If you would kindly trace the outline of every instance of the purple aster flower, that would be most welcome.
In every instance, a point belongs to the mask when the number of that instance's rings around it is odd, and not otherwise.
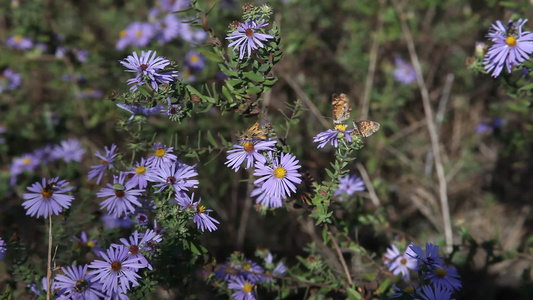
[[[58,177],[48,180],[42,178],[42,183],[37,182],[27,188],[27,189],[33,193],[27,193],[23,194],[23,198],[28,201],[23,202],[22,206],[27,210],[26,214],[38,218],[43,215],[45,219],[54,214],[57,215],[65,209],[69,208],[74,197],[70,195],[63,194],[73,189],[73,187],[66,187],[69,183],[65,180],[59,181]]]
[[[128,239],[122,238],[120,240],[124,246],[126,246],[129,250],[128,254],[129,258],[133,258],[138,260],[138,263],[152,271],[152,267],[146,258],[139,250],[145,250],[146,244],[152,242],[159,243],[162,239],[160,235],[153,230],[148,229],[144,234],[139,234],[137,230]],[[114,244],[114,246],[118,247],[122,245]]]
[[[103,222],[105,227],[111,229],[119,227],[124,228],[128,228],[133,227],[134,223],[130,218],[126,217],[120,218],[116,218],[115,216],[108,214],[106,214],[101,217],[101,219]]]
[[[343,133],[345,138],[346,138],[347,142],[352,143],[351,133],[355,130],[346,130],[346,125],[341,124],[335,126],[335,129],[329,129],[325,131],[320,133],[314,138],[313,142],[318,142],[319,144],[316,148],[323,148],[326,144],[331,143],[336,149],[338,146],[338,139],[339,133]]]
[[[30,38],[24,37],[20,35],[15,35],[8,38],[6,44],[10,47],[15,49],[26,50],[33,48],[33,42]]]
[[[462,288],[460,277],[456,269],[452,267],[448,267],[441,265],[443,266],[436,266],[433,271],[428,273],[427,278],[434,287],[436,287],[452,291],[456,291]]]
[[[207,33],[203,30],[199,30],[191,27],[189,23],[182,23],[180,29],[180,35],[182,39],[189,43],[197,44],[203,41],[207,38]]]
[[[283,200],[280,196],[276,196],[272,195],[266,190],[263,189],[261,184],[260,186],[256,186],[256,188],[251,192],[250,197],[257,197],[256,199],[256,203],[266,207],[269,208],[274,208],[283,206]]]
[[[392,298],[396,298],[405,297],[401,299],[416,299],[416,297],[415,293],[416,289],[412,287],[408,287],[403,289],[401,289],[395,286],[391,286],[393,287],[391,288],[397,292],[391,293],[390,297]]]
[[[79,266],[73,265],[69,267],[62,267],[61,269],[63,273],[55,276],[54,280],[53,289],[59,289],[62,293],[61,299],[71,299],[75,300],[94,299],[100,299],[100,297],[105,297],[105,295],[101,293],[102,284],[94,281],[94,276],[87,273],[88,265]]]
[[[289,154],[281,153],[281,158],[275,157],[270,159],[272,165],[266,165],[262,162],[257,162],[254,176],[261,176],[253,183],[258,184],[262,184],[262,189],[266,191],[270,195],[276,197],[285,198],[296,192],[296,188],[295,184],[301,183],[301,175],[297,170],[301,167],[295,157]]]
[[[183,164],[175,163],[170,164],[166,164],[159,168],[153,170],[153,172],[149,179],[149,180],[153,182],[158,182],[153,187],[161,187],[155,192],[157,193],[161,192],[165,188],[171,186],[173,187],[174,191],[188,190],[188,187],[197,188],[199,181],[195,179],[187,179],[195,176],[199,176],[194,166],[190,166]]]
[[[421,247],[411,243],[408,247],[413,251],[407,254],[419,261],[419,267],[421,262],[430,268],[434,266],[440,266],[440,258],[438,255],[439,245],[434,245],[430,243],[426,243],[426,251],[425,254]]]
[[[170,13],[186,9],[190,6],[190,0],[159,0],[159,4],[161,8],[164,12],[168,12]]]
[[[400,58],[395,58],[395,62],[396,68],[393,72],[393,75],[396,81],[402,84],[407,85],[416,82],[417,78],[416,73],[412,65],[409,63]]]
[[[55,160],[60,158],[64,160],[64,161],[68,163],[73,161],[80,162],[85,151],[82,147],[80,142],[76,139],[70,139],[62,141],[59,145],[54,147],[54,152],[52,156]]]
[[[476,131],[478,134],[482,134],[488,131],[493,131],[501,128],[505,122],[505,119],[501,118],[494,117],[492,118],[488,118],[486,119],[481,123],[477,126]]]
[[[410,275],[409,270],[417,270],[417,260],[411,256],[416,254],[408,247],[405,253],[401,254],[396,246],[392,243],[391,248],[388,248],[386,253],[383,255],[383,259],[389,270],[395,275],[402,274],[402,279],[406,278],[410,280]]]
[[[152,38],[155,37],[156,29],[152,23],[144,22],[135,22],[130,24],[127,29],[129,32],[128,36],[130,37],[130,42],[133,46],[141,48],[147,46]]]
[[[337,196],[341,195],[341,200],[343,194],[347,194],[347,195],[351,196],[356,192],[365,190],[365,186],[364,182],[361,178],[356,175],[345,175],[344,177],[340,178],[339,179],[339,184],[336,190],[334,195]]]
[[[130,24],[127,29],[123,30],[120,31],[119,35],[119,39],[116,44],[116,49],[118,50],[122,50],[132,43],[132,38],[134,34],[134,32],[129,28],[133,25],[131,24]]]
[[[134,84],[130,89],[134,91],[138,90],[138,85],[142,85],[145,84],[145,78],[149,78],[151,81],[151,87],[157,91],[159,83],[170,83],[178,76],[176,71],[163,72],[163,69],[169,65],[170,61],[162,57],[158,57],[156,52],[150,50],[149,52],[142,51],[141,57],[138,57],[137,53],[133,51],[133,55],[129,55],[126,59],[119,62],[127,68],[126,72],[130,72],[137,73],[136,77],[132,78],[127,81],[129,85]]]
[[[78,61],[82,62],[86,62],[90,55],[90,53],[89,51],[84,49],[81,49],[76,51],[76,57]]]
[[[205,58],[198,52],[194,50],[192,50],[187,53],[186,58],[186,65],[188,65],[192,70],[197,71],[201,71],[205,66]]]
[[[152,170],[150,165],[147,165],[147,161],[145,158],[141,158],[141,162],[136,162],[136,166],[131,169],[133,170],[125,173],[128,174],[133,174],[133,176],[129,180],[133,185],[134,187],[138,187],[142,189],[146,188],[148,183],[147,178],[151,177]]]
[[[175,14],[168,14],[161,20],[156,22],[155,25],[158,31],[157,36],[158,41],[162,45],[169,42],[180,35],[181,27],[181,21],[177,18]]]
[[[119,104],[115,104],[120,108],[129,112],[132,114],[128,120],[129,121],[133,120],[136,115],[140,115],[147,116],[157,114],[163,109],[163,106],[159,104],[154,107],[150,108],[145,108],[144,106],[140,105],[129,105],[118,103]]]
[[[221,224],[216,220],[208,214],[214,210],[207,209],[204,205],[200,204],[201,198],[196,202],[193,201],[194,193],[188,200],[184,198],[179,202],[183,209],[193,209],[195,212],[193,219],[193,222],[197,224],[197,228],[203,232],[207,229],[211,232],[217,230],[217,226],[214,224]]]
[[[67,54],[68,53],[66,48],[62,47],[57,47],[55,53],[55,57],[59,59],[64,59]]]
[[[443,287],[439,287],[426,285],[427,286],[422,286],[421,291],[419,289],[419,296],[423,298],[420,300],[450,300],[452,293],[451,291],[444,288]]]
[[[285,274],[287,270],[286,266],[281,262],[279,262],[274,269],[272,273],[273,275],[277,276],[281,276]],[[265,263],[268,265],[273,265],[273,256],[271,253],[267,253],[269,254],[265,257]]]
[[[273,147],[276,143],[276,141],[249,140],[243,140],[241,145],[233,145],[233,149],[228,151],[227,161],[225,164],[234,169],[236,173],[239,169],[241,164],[246,160],[247,161],[246,170],[253,166],[255,162],[266,163],[266,158],[258,151],[272,151],[275,149]]]
[[[236,292],[232,294],[233,299],[238,300],[255,300],[255,294],[253,290],[254,288],[254,283],[251,281],[242,277],[238,276],[231,280],[228,285],[228,289],[238,290]]]
[[[231,33],[226,39],[233,40],[227,47],[233,47],[233,51],[238,47],[240,47],[240,53],[239,58],[243,59],[247,49],[248,55],[248,59],[251,55],[251,51],[260,48],[264,48],[262,41],[266,41],[273,38],[273,36],[266,34],[257,32],[259,29],[269,24],[262,20],[258,24],[254,21],[249,21],[241,24],[237,27],[237,31]]]
[[[124,183],[126,173],[121,172],[119,176],[114,175],[114,180],[113,185],[107,183],[108,188],[103,188],[97,193],[97,197],[110,197],[99,204],[101,208],[107,208],[110,214],[118,218],[119,218],[123,215],[127,215],[128,212],[135,213],[135,209],[133,205],[139,206],[143,205],[138,201],[137,197],[141,195],[144,189],[132,189],[136,186],[129,182]]]
[[[137,258],[128,255],[129,250],[127,247],[120,245],[114,245],[107,250],[107,254],[103,252],[101,254],[102,260],[95,260],[88,266],[91,270],[88,274],[95,277],[92,279],[102,284],[102,291],[109,295],[112,293],[118,294],[127,292],[130,288],[130,282],[134,286],[138,286],[137,278],[141,277],[136,273],[138,269],[145,267],[138,262]]]
[[[2,261],[4,257],[7,250],[7,246],[3,239],[0,236],[0,261]]]
[[[148,223],[149,219],[147,215],[143,213],[138,213],[136,216],[137,223],[141,226],[146,226]]]
[[[9,171],[12,177],[15,177],[25,171],[32,171],[38,166],[40,162],[38,157],[35,154],[31,153],[26,153],[28,154],[24,154],[20,157],[13,159],[13,161],[9,169]]]
[[[505,66],[510,74],[513,67],[521,64],[525,61],[529,59],[529,55],[533,52],[533,33],[526,31],[522,31],[522,27],[528,20],[523,20],[521,19],[514,22],[510,21],[508,27],[503,26],[502,22],[498,20],[491,28],[487,37],[495,43],[489,48],[484,60],[485,69],[488,73],[492,73],[492,77],[497,77],[502,71]]]
[[[34,150],[33,154],[41,163],[46,164],[51,162],[57,159],[53,154],[54,150],[54,146],[53,146],[49,144],[45,146]]]
[[[88,172],[88,179],[90,180],[97,177],[97,184],[100,184],[102,177],[106,172],[108,168],[111,169],[115,168],[113,164],[114,160],[119,153],[116,153],[117,147],[115,144],[112,144],[109,150],[106,145],[104,147],[106,152],[105,156],[100,154],[99,150],[96,151],[95,156],[101,160],[101,164],[91,166],[91,171]]]
[[[77,248],[88,247],[92,249],[93,248],[96,246],[97,240],[95,239],[90,240],[87,235],[85,231],[82,231],[80,235],[80,237],[75,236],[74,238],[77,242]]]
[[[22,78],[21,74],[17,73],[16,73],[12,70],[8,68],[3,71],[3,72],[0,76],[0,94],[5,90],[15,90],[21,84]]]
[[[180,77],[183,83],[184,82],[189,83],[193,83],[195,80],[195,74],[194,76],[191,72],[191,69],[188,65],[184,66],[181,73],[180,72]]]
[[[161,143],[154,143],[153,146],[154,155],[153,155],[148,158],[147,164],[154,168],[159,168],[168,165],[172,164],[177,161],[177,156],[173,154],[173,147],[169,147],[168,149],[166,145],[163,146]]]

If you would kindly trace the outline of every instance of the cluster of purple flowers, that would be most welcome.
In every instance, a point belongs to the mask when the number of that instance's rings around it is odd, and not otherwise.
[[[67,267],[62,267],[62,273],[55,276],[53,286],[60,299],[98,299],[102,298],[111,299],[128,299],[126,295],[130,287],[139,285],[137,279],[141,277],[137,273],[140,269],[147,268],[153,270],[149,262],[145,253],[149,254],[154,252],[154,246],[162,240],[161,236],[153,230],[149,229],[142,233],[136,231],[127,239],[123,238],[120,240],[122,244],[113,244],[105,252],[103,251],[98,254],[102,259],[96,260],[87,265],[80,266],[74,265]]]
[[[30,153],[23,154],[20,157],[14,158],[9,168],[10,178],[10,184],[12,185],[16,184],[17,177],[25,171],[29,171],[30,172],[36,169],[36,167],[42,164],[47,164],[60,159],[67,163],[74,162],[80,162],[85,151],[82,147],[78,139],[68,139],[63,141],[58,145],[47,145],[41,148],[39,148]]]
[[[456,269],[445,265],[442,258],[438,254],[439,246],[427,242],[425,251],[420,247],[412,243],[402,255],[395,245],[388,249],[386,254],[384,254],[384,261],[388,268],[395,275],[401,274],[403,279],[410,280],[410,270],[414,270],[418,272],[419,283],[403,290],[394,286],[396,292],[391,295],[394,298],[405,296],[412,298],[430,300],[449,300],[453,293],[461,289],[462,285],[459,274]]]
[[[273,256],[269,251],[264,258],[265,268],[254,262],[241,256],[234,255],[223,264],[220,264],[215,267],[215,277],[227,285],[229,290],[234,290],[232,295],[233,299],[240,300],[252,300],[256,299],[254,288],[257,284],[266,283],[270,283],[272,280],[272,276],[283,276],[287,270],[286,266],[281,261],[276,264],[273,261]]]
[[[6,244],[2,238],[0,236],[0,261],[2,261],[4,257],[7,250]]]
[[[190,6],[190,0],[160,0],[157,6],[151,9],[148,14],[148,22],[134,22],[128,25],[126,29],[121,31],[119,40],[117,41],[116,48],[121,51],[130,45],[136,47],[146,47],[151,41],[155,39],[162,45],[180,37],[184,40],[190,43],[198,43],[206,39],[207,35],[203,30],[197,30],[191,27],[188,21],[179,19],[174,12],[186,9]]]
[[[113,176],[113,184],[109,183],[97,193],[98,197],[106,198],[100,205],[102,209],[106,209],[110,215],[108,221],[117,223],[110,226],[121,226],[120,220],[137,212],[137,209],[142,207],[141,199],[146,191],[150,186],[157,194],[167,190],[175,195],[171,202],[177,203],[184,209],[194,209],[193,221],[202,232],[206,230],[213,231],[217,229],[218,221],[208,214],[213,211],[198,202],[193,201],[194,193],[191,198],[186,192],[191,188],[197,188],[199,180],[192,178],[198,175],[195,166],[190,166],[178,161],[177,156],[173,154],[173,147],[168,147],[159,143],[154,143],[153,154],[146,159],[142,157],[131,170]],[[114,143],[109,150],[106,146],[106,155],[101,155],[98,151],[95,155],[101,159],[102,163],[91,167],[92,169],[89,173],[89,179],[96,178],[98,183],[110,169],[115,169],[113,164],[117,155]],[[147,223],[146,214],[142,222]]]
[[[504,26],[501,21],[495,21],[486,37],[494,43],[489,49],[484,59],[485,70],[489,73],[492,73],[492,77],[498,77],[505,67],[510,74],[513,67],[519,66],[524,62],[529,59],[529,55],[533,52],[533,33],[526,31],[522,31],[522,27],[528,20],[519,19],[518,21],[509,21],[508,26]]]
[[[185,62],[182,74],[182,78],[187,82],[191,83],[195,81],[195,75],[193,74],[203,70],[205,66],[205,57],[198,52],[194,50],[190,50],[186,55]]]
[[[10,90],[14,90],[21,85],[22,78],[21,74],[17,73],[15,73],[12,69],[8,68],[7,67],[0,75],[0,94],[1,94],[5,91]]]
[[[492,118],[488,118],[486,119],[476,127],[476,131],[478,134],[482,134],[487,132],[491,132],[497,130],[501,128],[505,122],[505,119],[501,118],[493,117]]]
[[[232,150],[228,151],[227,161],[224,163],[236,171],[238,171],[242,163],[246,160],[246,170],[254,165],[255,169],[253,175],[259,177],[254,183],[256,187],[251,194],[252,197],[257,197],[256,202],[266,207],[281,207],[284,199],[296,192],[296,184],[301,183],[300,175],[297,170],[301,167],[295,157],[287,153],[281,153],[279,158],[273,156],[274,147],[277,142],[269,140],[251,139],[241,138],[241,144],[234,145]]]

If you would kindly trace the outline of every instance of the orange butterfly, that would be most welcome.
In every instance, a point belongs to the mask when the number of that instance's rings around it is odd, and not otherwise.
[[[353,122],[354,130],[351,135],[360,135],[364,137],[368,137],[379,130],[381,125],[377,122],[368,120],[365,120],[361,121],[355,121]]]
[[[273,125],[269,124],[261,124],[259,120],[256,123],[240,136],[240,138],[245,139],[257,139],[266,140],[269,133]]]
[[[349,119],[352,108],[348,98],[345,93],[341,93],[339,97],[337,94],[333,94],[332,96],[333,116],[333,120],[335,124],[340,124],[344,122]]]

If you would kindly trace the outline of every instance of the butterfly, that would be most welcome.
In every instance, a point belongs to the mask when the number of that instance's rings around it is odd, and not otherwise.
[[[360,121],[355,121],[353,122],[354,130],[351,135],[360,135],[364,137],[368,137],[379,130],[381,125],[377,122],[368,120],[364,120]]]
[[[316,184],[316,180],[310,175],[308,171],[304,171],[306,172],[300,173],[302,176],[302,181],[297,187],[297,189],[294,198],[304,203],[309,206],[313,205],[311,200],[315,193],[316,193],[316,189],[314,185],[315,182]],[[299,204],[295,203],[295,207],[295,208],[299,208],[297,206],[302,206]]]
[[[340,124],[346,121],[350,116],[352,109],[351,105],[348,98],[346,94],[342,93],[340,95],[334,94],[332,96],[333,116],[333,120],[335,124]]]
[[[269,133],[272,128],[272,126],[270,123],[262,125],[260,121],[257,121],[256,123],[240,136],[240,138],[245,139],[257,139],[266,140]]]

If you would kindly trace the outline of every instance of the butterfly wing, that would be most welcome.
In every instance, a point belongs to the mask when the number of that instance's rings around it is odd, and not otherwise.
[[[368,120],[363,120],[361,121],[355,122],[353,123],[354,127],[354,132],[356,135],[360,135],[364,137],[368,137],[379,130],[381,125],[377,122]]]
[[[333,116],[333,120],[335,124],[339,124],[345,122],[350,116],[352,109],[351,105],[347,96],[343,93],[339,94],[341,95],[333,94],[332,96]]]

